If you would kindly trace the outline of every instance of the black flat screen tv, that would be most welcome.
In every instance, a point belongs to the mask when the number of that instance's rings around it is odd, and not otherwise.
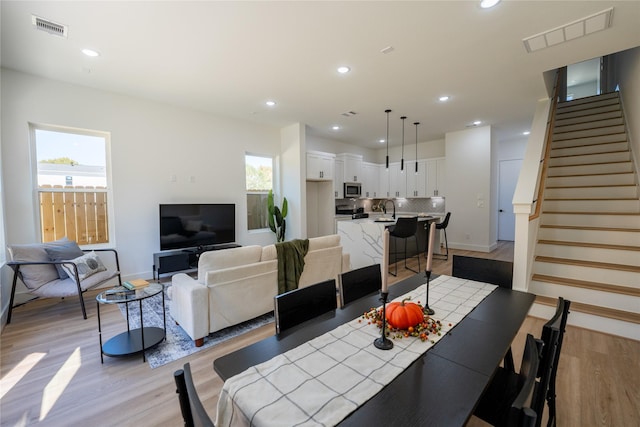
[[[196,248],[235,242],[235,204],[161,204],[159,208],[160,218],[160,250]]]

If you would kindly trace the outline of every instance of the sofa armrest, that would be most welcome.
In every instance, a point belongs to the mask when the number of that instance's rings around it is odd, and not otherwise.
[[[172,317],[194,341],[206,337],[209,333],[209,322],[208,289],[206,286],[184,273],[180,273],[172,276],[172,285],[170,311]]]

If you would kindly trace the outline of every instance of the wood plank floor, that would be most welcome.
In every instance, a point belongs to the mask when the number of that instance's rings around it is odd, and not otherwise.
[[[248,334],[153,370],[139,357],[115,358],[105,357],[105,364],[100,364],[95,297],[97,290],[86,294],[88,320],[82,320],[77,298],[37,300],[14,310],[12,323],[6,326],[0,337],[0,426],[60,426],[83,425],[118,426],[182,426],[172,373],[187,361],[191,363],[199,393],[211,417],[215,417],[217,399],[222,383],[211,367],[214,359],[275,333],[273,325],[267,325]],[[640,343],[596,332],[568,327],[558,376],[558,426],[635,426],[640,418]],[[123,331],[126,325],[116,306],[102,306],[101,311],[103,333],[107,338]],[[528,317],[514,342],[514,357],[519,360],[527,331],[538,337],[544,320]],[[501,243],[497,250],[489,254],[452,250],[458,254],[506,260],[512,260],[514,247],[509,243]],[[434,273],[451,274],[451,256],[448,261],[434,260]],[[413,274],[400,265],[398,281]],[[468,425],[483,425],[478,420],[472,419]]]

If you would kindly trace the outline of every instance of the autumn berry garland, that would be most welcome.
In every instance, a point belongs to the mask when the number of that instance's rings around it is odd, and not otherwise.
[[[387,326],[385,335],[390,338],[417,337],[423,341],[427,340],[430,334],[440,336],[442,328],[441,320],[435,320],[423,312],[423,307],[419,303],[406,302],[410,299],[408,297],[400,302],[393,302],[388,304],[386,308],[386,314]],[[359,322],[365,320],[370,324],[375,324],[378,328],[382,328],[382,309],[371,308],[369,311],[365,312]],[[432,344],[436,341],[431,340]]]

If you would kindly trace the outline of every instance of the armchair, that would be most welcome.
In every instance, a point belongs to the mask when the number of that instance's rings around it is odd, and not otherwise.
[[[84,319],[87,318],[83,295],[85,291],[100,285],[111,279],[117,277],[121,286],[121,279],[118,255],[116,249],[104,249],[82,250],[72,241],[64,238],[53,242],[37,244],[13,245],[8,247],[9,260],[6,264],[14,271],[7,321],[8,325],[11,320],[14,299],[18,278],[22,281],[30,294],[40,297],[65,297],[77,295],[79,299]],[[111,253],[117,269],[107,269],[95,252]]]

